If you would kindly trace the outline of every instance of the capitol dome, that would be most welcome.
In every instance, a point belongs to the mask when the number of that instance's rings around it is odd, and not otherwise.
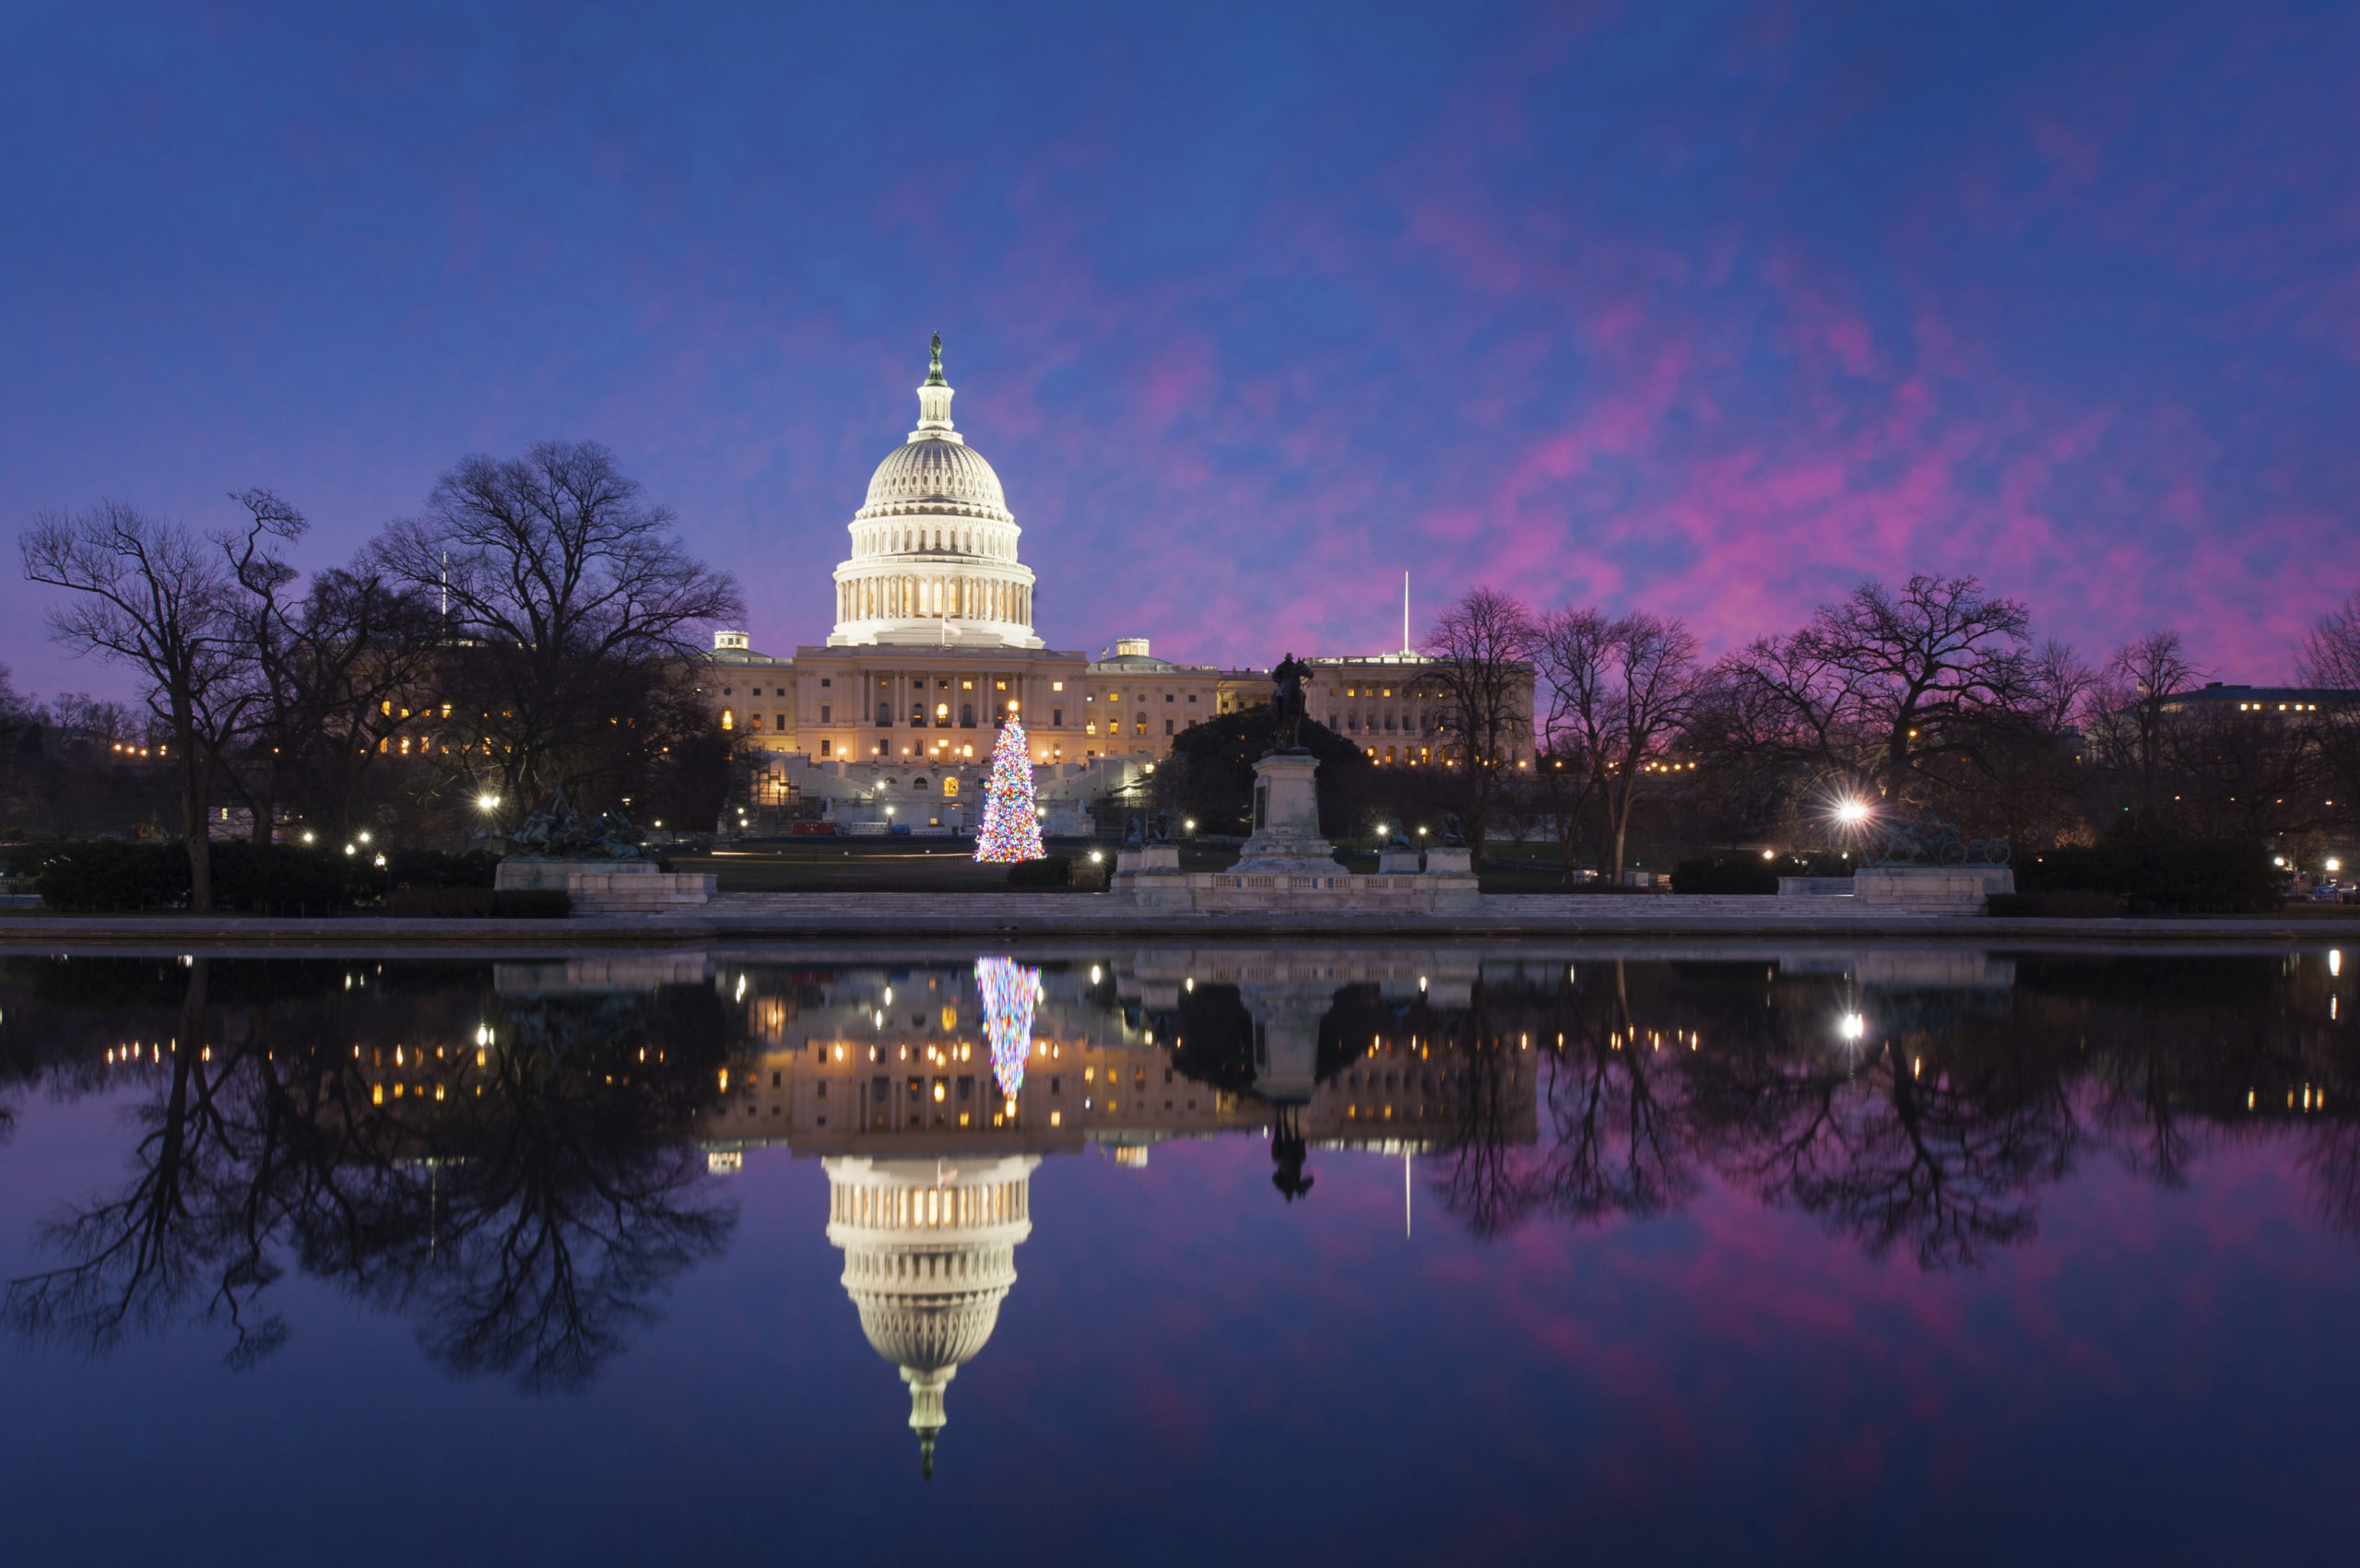
[[[872,474],[865,501],[849,525],[851,555],[836,568],[837,616],[830,645],[896,643],[1039,649],[1044,643],[1032,631],[1033,572],[1019,560],[1020,532],[997,473],[955,428],[950,411],[954,393],[942,373],[941,339],[934,338],[929,374],[919,389],[920,419],[903,444],[886,456]]]
[[[983,456],[962,441],[948,440],[909,441],[881,461],[869,482],[866,503],[856,515],[856,522],[902,515],[963,515],[1012,525],[999,477]]]
[[[947,1422],[943,1397],[957,1370],[982,1350],[996,1326],[999,1307],[1015,1281],[1014,1250],[1029,1234],[1029,1180],[1038,1158],[1020,1155],[972,1163],[838,1158],[822,1161],[831,1183],[829,1241],[844,1252],[844,1287],[857,1309],[864,1336],[881,1357],[897,1367],[912,1393],[910,1424],[919,1434],[923,1468],[930,1479],[936,1437]]]

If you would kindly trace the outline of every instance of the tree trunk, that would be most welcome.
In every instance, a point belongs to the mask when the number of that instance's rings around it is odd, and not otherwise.
[[[178,749],[184,839],[192,874],[190,907],[193,912],[211,912],[213,904],[210,878],[209,833],[203,767],[195,738],[195,725],[183,714],[177,725],[174,743]]]
[[[1610,819],[1610,886],[1619,887],[1622,883],[1628,820],[1635,790],[1636,766],[1626,766],[1618,786],[1610,784],[1607,799]]]

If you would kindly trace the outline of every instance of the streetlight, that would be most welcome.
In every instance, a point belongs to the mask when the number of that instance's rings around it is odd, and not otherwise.
[[[1840,1035],[1847,1043],[1858,1043],[1865,1035],[1865,1018],[1858,1012],[1847,1012],[1839,1019],[1838,1031]]]
[[[479,795],[477,802],[478,808],[487,813],[496,810],[501,803],[501,796],[488,792]]]
[[[1835,814],[1839,824],[1848,827],[1858,826],[1865,822],[1870,815],[1870,808],[1865,802],[1855,799],[1847,799],[1838,804]]]
[[[2324,868],[2332,875],[2341,871],[2342,864],[2338,858],[2329,858],[2324,863]]]

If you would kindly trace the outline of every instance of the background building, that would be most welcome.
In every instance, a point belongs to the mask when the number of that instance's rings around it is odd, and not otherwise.
[[[937,337],[914,430],[879,464],[848,527],[852,552],[833,572],[836,619],[828,642],[779,657],[754,650],[742,631],[716,631],[704,690],[722,726],[769,757],[755,784],[756,804],[818,801],[837,819],[953,831],[973,827],[997,730],[1011,717],[1025,725],[1051,832],[1088,831],[1080,814],[1087,802],[1131,789],[1187,727],[1268,700],[1273,686],[1267,668],[1181,665],[1153,657],[1148,638],[1120,637],[1100,656],[1047,648],[1032,629],[1033,573],[1021,560],[1021,530],[995,470],[955,428]],[[1379,763],[1431,764],[1439,755],[1440,691],[1416,678],[1425,657],[1408,650],[1370,658],[1312,658],[1324,678],[1314,696],[1312,716],[1361,743]]]

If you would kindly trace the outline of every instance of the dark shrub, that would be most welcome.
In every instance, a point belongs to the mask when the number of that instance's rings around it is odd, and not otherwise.
[[[2121,914],[2123,900],[2119,894],[2094,890],[2055,890],[1988,895],[1988,913],[1994,916],[2065,918],[2108,918]]]
[[[492,915],[495,894],[490,889],[414,886],[395,888],[385,895],[384,908],[388,915],[406,918],[484,918]]]
[[[373,865],[373,855],[345,855],[339,850],[279,843],[258,845],[243,842],[219,842],[211,846],[213,902],[218,910],[283,915],[314,915],[336,913],[376,901],[384,890],[385,872]]]
[[[500,857],[488,850],[477,849],[457,855],[432,850],[407,850],[389,852],[386,871],[389,886],[394,889],[492,889]]]
[[[221,840],[211,846],[213,903],[218,911],[285,915],[325,915],[376,903],[389,888],[490,890],[499,857],[480,850],[457,856],[432,851],[393,851],[385,867],[375,867],[373,855],[344,855],[339,848]],[[11,855],[11,870],[24,861],[47,905],[66,910],[91,913],[183,907],[189,902],[190,881],[185,845],[179,843],[88,842],[29,847]]]
[[[2095,892],[2120,895],[2131,914],[2175,913],[2244,913],[2276,910],[2283,903],[2278,874],[2267,853],[2258,843],[2128,833],[2110,836],[2096,845],[2052,849],[2019,861],[2014,870],[2021,893]]]
[[[1780,874],[1778,863],[1742,856],[1716,856],[1680,861],[1671,872],[1673,892],[1681,894],[1776,894]]]
[[[187,902],[192,882],[185,846],[176,843],[81,842],[44,847],[39,860],[36,886],[47,906],[81,913],[123,912],[182,906]]]
[[[558,890],[522,890],[498,892],[493,895],[493,915],[503,918],[567,918],[573,913],[570,893]]]
[[[1009,867],[1007,878],[1009,885],[1015,887],[1064,887],[1069,884],[1072,863],[1068,856],[1050,855],[1040,859],[1020,863]]]

